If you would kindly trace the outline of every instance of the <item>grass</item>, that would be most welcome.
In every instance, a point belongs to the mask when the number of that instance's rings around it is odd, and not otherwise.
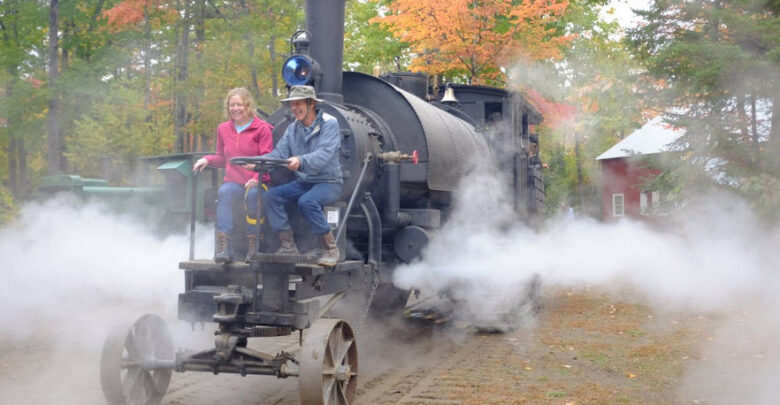
[[[586,359],[590,360],[600,365],[601,365],[605,364],[608,359],[607,355],[597,352],[583,352],[581,356]]]

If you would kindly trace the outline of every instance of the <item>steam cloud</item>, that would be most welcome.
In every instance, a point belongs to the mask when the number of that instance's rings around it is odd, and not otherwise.
[[[594,286],[609,291],[627,288],[638,293],[659,311],[713,311],[726,314],[722,329],[705,351],[715,366],[690,370],[684,385],[685,393],[689,398],[705,398],[707,403],[776,403],[777,396],[772,389],[780,380],[779,353],[774,344],[780,336],[779,308],[780,286],[776,269],[780,231],[764,227],[744,202],[730,195],[713,193],[691,204],[663,229],[629,221],[605,224],[586,219],[569,222],[562,218],[553,221],[541,232],[513,223],[504,200],[505,191],[495,169],[481,168],[465,179],[451,219],[425,249],[423,260],[400,268],[396,271],[394,281],[399,288],[416,288],[426,292],[445,293],[456,300],[463,316],[491,311],[506,311],[524,299],[522,285],[538,273],[545,288]]]
[[[425,251],[425,260],[397,269],[395,283],[400,287],[447,292],[473,313],[503,309],[522,298],[522,286],[535,274],[541,275],[544,288],[590,286],[612,289],[631,287],[659,310],[720,311],[728,315],[705,351],[710,367],[689,369],[683,389],[688,398],[706,398],[708,403],[775,403],[774,387],[780,383],[780,352],[774,346],[780,335],[780,285],[775,267],[780,232],[762,226],[743,201],[723,194],[708,195],[677,218],[670,219],[674,225],[665,230],[627,221],[607,225],[581,218],[574,222],[554,221],[540,232],[514,224],[497,172],[484,167],[465,179],[456,203],[458,208]],[[0,230],[0,306],[2,361],[0,389],[11,402],[76,404],[102,401],[98,378],[99,352],[108,330],[118,320],[135,318],[150,311],[174,321],[177,295],[182,289],[182,274],[175,264],[187,257],[187,235],[157,236],[131,216],[117,217],[98,204],[76,205],[74,201],[56,199],[26,206],[17,221]],[[201,227],[196,246],[197,257],[211,256],[212,232]],[[177,347],[190,334],[174,330]],[[36,365],[24,366],[30,358]]]
[[[8,403],[48,403],[69,404],[98,403],[103,402],[99,384],[99,355],[108,332],[117,323],[134,320],[145,313],[154,313],[163,317],[175,328],[177,294],[183,289],[183,274],[176,264],[188,257],[188,236],[184,233],[165,237],[157,235],[138,218],[130,215],[118,216],[103,205],[64,198],[55,198],[45,202],[26,205],[16,221],[0,229],[0,301],[1,347],[0,390]],[[208,229],[200,229],[195,250],[202,256],[211,255],[213,238]]]

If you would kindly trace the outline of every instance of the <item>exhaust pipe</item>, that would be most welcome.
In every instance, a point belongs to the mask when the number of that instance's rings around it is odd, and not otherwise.
[[[306,28],[311,34],[312,40],[310,51],[312,57],[319,63],[322,73],[322,77],[317,87],[317,94],[319,98],[337,103],[343,103],[342,84],[343,44],[345,16],[345,0],[307,0],[305,4]]]

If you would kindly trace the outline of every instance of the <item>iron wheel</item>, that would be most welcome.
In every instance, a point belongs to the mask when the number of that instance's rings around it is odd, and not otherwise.
[[[300,374],[299,379],[301,404],[308,405],[344,405],[354,403],[356,394],[358,370],[357,345],[353,331],[347,322],[339,319],[319,319],[312,325],[304,339],[300,359]]]
[[[165,323],[159,316],[147,314],[129,325],[118,326],[112,330],[104,344],[101,357],[101,385],[105,397],[110,405],[156,405],[160,403],[168,388],[173,368],[159,365],[161,361],[173,364],[174,348],[170,333]]]

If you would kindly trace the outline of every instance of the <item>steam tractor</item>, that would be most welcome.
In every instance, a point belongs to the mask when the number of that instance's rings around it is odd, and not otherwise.
[[[306,30],[297,32],[291,39],[292,54],[283,65],[282,75],[287,85],[312,84],[324,101],[319,107],[339,120],[342,140],[340,155],[344,181],[342,201],[326,208],[326,215],[334,230],[342,257],[335,267],[320,267],[311,255],[274,255],[273,232],[264,232],[264,242],[248,263],[217,264],[209,260],[195,260],[191,243],[189,260],[179,263],[185,278],[184,292],[179,295],[178,318],[193,324],[211,322],[218,324],[213,347],[197,352],[176,353],[166,323],[157,315],[145,315],[132,323],[113,330],[104,344],[101,363],[101,383],[109,404],[159,404],[166,392],[173,371],[252,374],[299,378],[301,404],[354,404],[359,373],[355,329],[345,320],[326,317],[335,303],[349,295],[362,294],[373,310],[403,309],[408,293],[392,287],[392,272],[400,264],[416,260],[430,239],[448,218],[458,183],[472,168],[476,159],[494,159],[507,176],[518,221],[528,221],[542,207],[544,192],[540,169],[530,164],[530,126],[541,122],[541,116],[521,96],[497,88],[452,84],[435,96],[430,95],[426,76],[407,72],[378,77],[342,70],[345,0],[308,0],[306,4]],[[247,347],[250,338],[283,336],[299,333],[302,347],[299,352],[262,353]],[[276,142],[294,119],[286,108],[281,108],[269,116]],[[238,158],[235,163],[256,163],[259,170],[272,172],[273,181],[283,181],[282,170],[272,170],[279,162],[257,157]],[[294,226],[297,244],[304,252],[308,242],[306,232]],[[198,181],[190,181],[190,196],[198,195]],[[194,230],[196,209],[190,227]]]

